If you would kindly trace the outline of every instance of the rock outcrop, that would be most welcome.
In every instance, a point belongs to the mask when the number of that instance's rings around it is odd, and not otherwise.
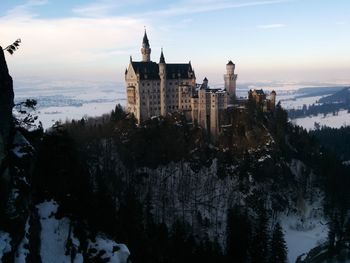
[[[13,83],[12,78],[9,74],[7,64],[5,59],[4,52],[0,46],[0,139],[2,143],[0,150],[2,153],[8,145],[9,138],[12,126],[12,109],[14,105],[14,100]]]
[[[5,59],[4,52],[0,46],[0,199],[0,212],[3,208],[4,204],[4,198],[8,192],[8,186],[10,179],[9,171],[8,166],[8,155],[11,135],[13,127],[12,113],[12,109],[14,105],[14,99],[13,84],[11,76],[9,74],[7,64]]]

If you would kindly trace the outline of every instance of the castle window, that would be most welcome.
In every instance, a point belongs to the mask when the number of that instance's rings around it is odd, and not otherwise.
[[[172,82],[169,82],[169,85],[172,85]]]
[[[179,82],[175,82],[175,85],[179,84],[177,83]]]
[[[128,103],[131,104],[135,104],[136,102],[136,96],[135,87],[131,87],[133,86],[127,88],[127,95]]]
[[[150,83],[147,83],[147,86],[150,86]]]

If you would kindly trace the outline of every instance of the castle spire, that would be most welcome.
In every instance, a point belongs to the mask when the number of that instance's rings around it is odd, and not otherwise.
[[[161,54],[159,63],[164,63],[165,65],[165,60],[163,52],[163,47],[161,50]]]
[[[142,45],[142,47],[147,48],[149,48],[150,47],[148,38],[147,33],[145,28],[144,35]]]
[[[142,45],[141,51],[142,55],[142,61],[145,62],[150,62],[151,60],[150,58],[151,50],[147,34],[146,30],[145,28],[144,35]]]

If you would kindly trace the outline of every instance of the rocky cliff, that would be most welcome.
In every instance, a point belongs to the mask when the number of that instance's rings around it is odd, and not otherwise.
[[[3,177],[6,169],[5,161],[7,154],[6,152],[8,148],[9,144],[9,139],[12,127],[12,109],[14,104],[13,99],[14,99],[13,84],[11,76],[9,74],[4,54],[2,49],[0,46],[0,174],[1,178]]]
[[[10,178],[8,166],[8,150],[10,143],[10,136],[13,124],[12,121],[12,110],[14,103],[13,99],[14,99],[13,85],[11,76],[9,74],[5,58],[4,53],[0,46],[0,196],[2,201],[7,194]],[[0,209],[3,208],[3,200],[0,204]]]

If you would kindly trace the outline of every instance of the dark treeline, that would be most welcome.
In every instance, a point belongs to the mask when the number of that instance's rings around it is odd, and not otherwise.
[[[323,104],[313,104],[308,106],[304,104],[302,108],[303,109],[290,109],[288,110],[288,114],[289,118],[293,119],[311,116],[316,116],[320,114],[324,114],[322,115],[325,116],[328,114],[338,115],[339,111],[342,110],[346,110],[350,113],[350,104],[348,103],[325,103]]]
[[[342,127],[338,129],[337,128],[325,127],[318,129],[310,131],[310,134],[316,137],[320,143],[322,145],[330,150],[336,154],[342,161],[346,161],[350,160],[350,127],[348,126],[346,127]]]

